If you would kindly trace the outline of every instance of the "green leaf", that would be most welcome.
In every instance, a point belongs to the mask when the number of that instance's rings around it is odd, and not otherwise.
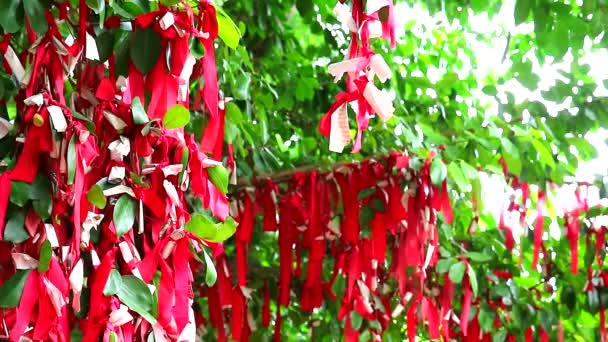
[[[21,5],[22,0],[3,0],[4,8],[0,12],[0,24],[5,32],[6,33],[14,33],[18,31],[23,26],[24,12],[23,8]]]
[[[492,342],[504,342],[506,339],[507,332],[505,330],[501,330],[497,332],[492,336]]]
[[[372,188],[367,188],[362,190],[358,193],[357,198],[360,200],[362,200],[371,196],[376,192],[376,187],[370,187]]]
[[[352,327],[355,330],[359,330],[361,326],[363,321],[363,317],[357,312],[356,311],[352,311],[350,315],[350,316]]]
[[[574,288],[570,285],[568,285],[562,290],[560,298],[560,302],[565,305],[571,312],[575,309],[577,301],[576,298],[576,292]]]
[[[99,61],[95,61],[96,63],[101,64],[108,60],[113,51],[114,41],[114,35],[112,31],[108,30],[103,30],[96,38],[96,45],[98,50],[99,56]]]
[[[147,285],[143,281],[136,277],[131,275],[122,276],[122,285],[116,296],[127,306],[132,310],[140,314],[145,319],[152,324],[156,323],[155,317],[151,314],[153,301],[153,297]]]
[[[163,5],[168,7],[171,6],[178,4],[182,1],[180,0],[160,0],[160,3]]]
[[[210,181],[212,182],[221,193],[226,194],[228,190],[228,183],[229,175],[227,169],[222,165],[217,165],[211,167],[207,169]]]
[[[372,220],[374,215],[374,211],[371,207],[367,206],[363,206],[360,211],[359,214],[359,221],[361,225],[368,225],[371,221]]]
[[[45,12],[46,8],[43,5],[41,0],[24,0],[23,2],[25,13],[29,21],[33,28],[37,33],[41,35],[45,34],[48,28],[47,19],[46,21]]]
[[[236,231],[237,224],[232,217],[228,217],[223,223],[214,223],[207,215],[201,214],[193,214],[190,220],[185,225],[186,230],[205,240],[213,242],[223,242],[232,236]]]
[[[237,125],[232,122],[227,120],[225,123],[224,130],[224,138],[226,142],[230,144],[233,143],[239,133],[239,129]]]
[[[115,65],[117,76],[121,75],[127,77],[129,72],[130,58],[129,54],[130,48],[130,34],[126,31],[118,31],[114,38],[114,48],[115,61],[114,65]]]
[[[456,185],[460,191],[467,191],[467,190],[469,186],[461,169],[458,164],[459,163],[453,162],[448,166],[448,179],[456,184]]]
[[[128,0],[124,1],[114,1],[112,8],[117,14],[127,19],[132,19],[147,12],[146,0]]]
[[[25,229],[25,215],[23,211],[19,210],[20,211],[15,211],[6,224],[4,234],[4,241],[10,241],[14,243],[20,243],[27,240],[30,237],[28,233]]]
[[[481,307],[478,318],[481,329],[486,332],[491,332],[493,328],[493,326],[495,315],[492,309],[488,306],[484,304]]]
[[[182,128],[187,125],[190,120],[190,114],[189,110],[182,105],[178,104],[168,110],[165,115],[163,119],[163,123],[165,128],[169,129],[173,129]]]
[[[452,258],[447,258],[445,259],[440,259],[437,263],[435,267],[435,270],[439,273],[443,273],[447,272],[454,263],[456,261]]]
[[[26,270],[19,270],[0,287],[0,307],[5,309],[17,307],[19,305],[25,284],[32,269]]]
[[[314,3],[310,1],[306,0],[297,0],[295,5],[298,10],[299,11],[301,16],[306,18],[310,18],[314,8]]]
[[[232,236],[233,236],[236,231],[237,224],[232,217],[227,217],[226,219],[221,225],[218,229],[217,235],[216,236],[214,240],[210,240],[210,241],[215,242],[223,242],[230,238]]]
[[[115,227],[117,237],[119,238],[126,233],[131,229],[135,221],[136,209],[136,203],[128,194],[123,194],[118,200],[115,205],[113,213],[113,219]]]
[[[449,277],[453,283],[458,284],[462,282],[464,275],[465,269],[465,265],[463,261],[459,261],[451,266],[449,270]]]
[[[22,208],[27,202],[29,198],[30,189],[30,185],[27,183],[19,181],[11,181],[10,202]]]
[[[117,336],[115,332],[113,331],[111,331],[109,337],[109,342],[117,342]]]
[[[28,198],[34,200],[38,200],[48,196],[50,196],[51,184],[48,176],[41,173],[36,176],[36,177],[33,183],[29,187]]]
[[[509,139],[505,138],[501,138],[502,154],[505,160],[509,172],[517,176],[521,175],[522,168],[522,164],[519,152],[519,150]]]
[[[203,253],[206,265],[206,270],[205,281],[208,287],[210,287],[214,285],[217,279],[217,272],[214,264],[210,257],[204,249],[203,248]]]
[[[491,256],[484,253],[471,251],[468,251],[466,254],[467,257],[472,260],[478,262],[486,262],[492,260],[492,258]]]
[[[473,298],[477,297],[478,289],[478,285],[477,278],[473,267],[468,266],[470,267],[467,267],[467,274],[469,278],[469,282],[473,293]]]
[[[532,144],[538,153],[540,158],[539,159],[542,165],[544,165],[548,166],[553,169],[556,167],[555,160],[554,162],[553,156],[549,149],[545,146],[545,143],[540,141],[536,139],[532,139]]]
[[[48,271],[52,255],[52,249],[51,244],[49,240],[45,240],[41,247],[39,260],[38,267],[38,271],[41,273]]]
[[[122,279],[121,275],[118,270],[114,269],[112,269],[105,286],[104,285],[103,294],[106,296],[110,296],[114,295],[118,293],[122,287]]]
[[[91,9],[97,14],[98,14],[105,9],[105,0],[86,0],[86,2],[87,6]]]
[[[582,10],[585,15],[591,14],[596,10],[597,4],[597,0],[583,0],[583,3]]]
[[[228,121],[230,121],[235,124],[239,124],[242,123],[243,119],[243,115],[240,109],[236,104],[232,102],[225,103],[226,119]]]
[[[374,198],[371,202],[371,207],[374,211],[381,212],[385,212],[385,206],[383,202],[377,198]]]
[[[217,229],[216,224],[206,215],[198,214],[194,213],[191,217],[189,221],[185,225],[185,229],[190,232],[203,239],[208,240],[215,237],[217,233]]]
[[[161,39],[158,33],[154,32],[151,25],[149,28],[136,30],[131,35],[131,41],[129,47],[129,54],[136,68],[145,75],[152,70],[161,54]]]
[[[235,50],[238,45],[241,35],[241,34],[239,29],[233,21],[224,11],[217,7],[217,15],[218,33],[219,37],[223,40],[226,45]]]
[[[438,186],[440,186],[447,175],[447,169],[445,165],[440,158],[436,158],[432,161],[430,170],[431,178],[432,183]]]
[[[485,85],[482,89],[483,92],[488,95],[492,96],[496,96],[497,94],[497,90],[495,86],[493,85]]]
[[[581,138],[571,138],[566,140],[573,145],[576,149],[580,157],[584,160],[590,160],[597,157],[597,150],[587,139]]]
[[[40,217],[43,221],[49,219],[51,215],[52,209],[52,198],[50,194],[50,193],[38,200],[34,200],[32,201],[32,205],[35,211]]]
[[[370,332],[370,330],[364,330],[359,336],[358,341],[360,342],[364,342],[373,341],[372,336]],[[378,329],[378,331],[381,331],[381,329]]]
[[[76,148],[75,135],[72,135],[68,146],[67,157],[68,178],[67,182],[69,186],[70,185],[74,184],[75,175],[76,169]]]
[[[461,169],[465,178],[470,182],[471,181],[479,178],[479,174],[478,170],[464,161],[461,161],[460,164]]]
[[[132,100],[131,105],[132,112],[133,118],[133,120],[136,125],[140,125],[145,124],[150,121],[148,116],[146,112],[143,107],[143,106],[139,97],[136,97]]]
[[[84,335],[80,330],[78,330],[74,329],[70,331],[69,340],[69,341],[74,342],[82,342]]]
[[[243,73],[238,76],[235,81],[233,88],[234,95],[236,99],[245,100],[250,99],[249,87],[250,89],[251,78],[249,74]]]
[[[89,202],[95,206],[100,209],[104,209],[107,203],[107,200],[103,193],[103,189],[99,185],[95,184],[86,194],[86,197]]]
[[[530,0],[517,0],[515,7],[515,11],[514,16],[515,24],[518,25],[526,21],[527,18],[530,12],[531,6],[532,4]]]

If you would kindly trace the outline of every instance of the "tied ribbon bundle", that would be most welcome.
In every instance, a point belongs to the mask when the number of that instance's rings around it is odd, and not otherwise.
[[[218,258],[218,281],[212,288],[201,290],[201,295],[208,297],[210,321],[216,330],[220,341],[231,339],[247,341],[250,333],[256,329],[251,318],[248,252],[255,224],[255,213],[263,214],[261,232],[277,232],[280,266],[278,277],[269,278],[259,290],[263,303],[261,313],[263,326],[268,328],[272,317],[270,306],[271,294],[275,294],[276,304],[274,340],[278,341],[284,338],[281,334],[281,315],[292,302],[291,291],[298,291],[292,285],[298,283],[301,310],[308,312],[323,306],[325,298],[342,302],[337,319],[346,321],[344,335],[348,341],[357,341],[360,331],[352,325],[351,318],[355,313],[368,320],[376,320],[381,324],[369,330],[372,335],[380,337],[391,319],[391,299],[399,298],[404,306],[409,300],[420,304],[424,314],[423,321],[412,318],[411,324],[426,323],[438,332],[440,321],[437,306],[425,295],[426,269],[434,266],[437,256],[438,235],[436,225],[438,213],[442,212],[446,221],[451,221],[451,209],[446,187],[433,185],[430,179],[431,159],[425,161],[419,173],[409,169],[409,158],[406,154],[394,153],[380,160],[369,160],[356,164],[348,164],[328,173],[310,172],[299,172],[292,175],[283,191],[271,180],[262,180],[257,183],[255,192],[244,190],[234,196],[239,215],[239,224],[235,238],[236,285],[232,285],[229,265],[225,258]],[[341,298],[333,289],[336,282],[346,284]],[[225,321],[224,308],[232,307],[232,321]],[[400,285],[393,291],[385,291],[386,284],[390,281]],[[322,275],[328,271],[332,274],[329,280],[324,280]],[[333,261],[333,269],[327,269],[327,261]],[[230,331],[225,330],[225,324],[230,325]]]
[[[210,179],[207,171],[221,163],[207,157],[206,151],[221,159],[223,136],[221,130],[223,115],[219,107],[213,45],[217,32],[215,9],[207,0],[201,1],[196,14],[184,3],[181,11],[160,6],[159,10],[136,17],[132,23],[134,33],[151,29],[160,40],[161,54],[151,70],[143,70],[129,61],[127,76],[117,76],[113,52],[109,59],[109,70],[102,64],[92,62],[99,56],[88,20],[89,10],[84,0],[80,4],[79,37],[72,45],[60,34],[50,8],[46,11],[49,30],[38,36],[27,24],[31,48],[17,57],[5,35],[0,46],[4,59],[4,66],[22,87],[17,97],[18,150],[14,167],[4,170],[0,176],[0,259],[2,290],[18,295],[2,300],[2,320],[10,341],[24,339],[66,341],[74,329],[82,331],[83,341],[134,340],[178,341],[195,341],[196,325],[193,304],[191,249],[198,253],[207,245],[217,254],[223,250],[221,244],[208,242],[182,228],[190,218],[185,194],[197,198],[220,222],[227,218],[229,211],[227,198]],[[174,107],[188,112],[190,81],[203,77],[205,86],[193,98],[202,98],[211,116],[203,137],[203,149],[179,127],[167,128],[161,118]],[[206,50],[203,58],[197,61],[189,52],[190,38],[199,39]],[[64,81],[74,72],[78,80],[71,98],[64,99]],[[104,22],[107,27],[118,27],[121,18],[111,17]],[[67,11],[65,6],[58,5],[60,16]]]
[[[346,60],[329,65],[329,72],[338,82],[346,73],[346,91],[337,95],[335,102],[321,120],[319,130],[323,135],[330,138],[329,147],[331,151],[341,153],[346,145],[350,143],[348,108],[350,104],[356,112],[357,133],[352,150],[353,154],[360,151],[362,142],[362,132],[368,127],[370,118],[376,113],[383,121],[389,120],[394,112],[391,96],[384,90],[378,89],[375,84],[375,77],[383,84],[392,77],[392,72],[382,56],[371,49],[370,39],[379,38],[390,40],[391,46],[395,47],[395,38],[393,0],[378,0],[374,1],[352,0],[350,7],[342,1],[338,2],[334,10],[344,29],[351,34],[351,39],[349,51]]]

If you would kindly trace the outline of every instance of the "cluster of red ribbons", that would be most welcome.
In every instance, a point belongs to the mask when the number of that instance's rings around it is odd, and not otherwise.
[[[208,298],[209,320],[218,333],[219,340],[249,340],[251,333],[257,329],[253,318],[258,309],[251,293],[261,300],[261,325],[267,329],[274,321],[274,340],[282,340],[281,323],[287,306],[295,305],[307,313],[327,305],[326,301],[339,301],[341,305],[337,319],[344,320],[344,335],[347,340],[357,340],[365,328],[372,339],[380,339],[390,320],[402,314],[405,318],[409,341],[415,341],[420,329],[425,329],[431,339],[475,341],[492,341],[492,334],[482,329],[480,321],[481,305],[486,305],[496,314],[492,326],[498,330],[503,323],[500,318],[511,309],[502,299],[493,299],[488,292],[475,296],[472,283],[482,280],[498,285],[514,277],[509,271],[495,270],[493,274],[471,278],[470,261],[464,254],[459,260],[466,266],[462,282],[456,286],[447,274],[438,274],[434,267],[439,256],[436,223],[437,213],[442,212],[445,221],[450,224],[452,216],[446,183],[437,186],[431,183],[429,172],[432,159],[428,158],[418,172],[409,169],[408,155],[394,153],[381,160],[372,160],[340,167],[329,173],[311,172],[293,174],[284,189],[268,178],[256,182],[255,191],[243,190],[235,195],[233,202],[239,217],[239,225],[235,238],[234,264],[223,255],[218,258],[218,283],[211,288],[201,287],[200,296]],[[513,250],[518,229],[513,224],[531,222],[535,230],[534,265],[538,264],[540,251],[547,255],[542,239],[544,221],[547,214],[547,197],[540,191],[535,210],[523,210],[531,205],[530,186],[516,181],[511,184],[522,195],[510,197],[501,216],[500,227],[505,230],[507,248]],[[263,233],[278,234],[279,268],[278,278],[270,268],[266,277],[249,259],[249,248],[257,225]],[[588,210],[587,185],[581,184],[569,201],[553,204],[564,217]],[[589,278],[584,290],[595,296],[608,285],[608,273],[588,267]],[[596,258],[600,267],[607,229],[602,225],[587,234],[587,245],[595,245]],[[550,332],[543,326],[528,326],[524,335],[526,341],[548,341]],[[365,320],[379,323],[353,326],[354,313]],[[605,307],[600,309],[601,335],[605,336]],[[252,277],[266,279],[260,287],[250,284]],[[558,320],[558,336],[563,342],[563,330]],[[270,303],[274,296],[276,311],[273,316]],[[507,341],[517,341],[516,336],[507,334]],[[335,291],[337,283],[344,283],[343,290]],[[567,231],[579,221],[567,223]],[[532,289],[540,299],[540,290]],[[472,225],[468,233],[474,234],[475,230]],[[294,304],[294,293],[299,302]]]
[[[436,261],[438,253],[437,214],[442,212],[446,221],[450,222],[452,215],[446,185],[437,186],[431,183],[430,172],[431,159],[426,160],[418,173],[409,169],[409,158],[406,154],[394,153],[381,160],[370,160],[355,164],[346,165],[327,173],[314,172],[293,174],[285,191],[281,191],[272,180],[262,180],[257,185],[254,193],[244,190],[236,195],[235,200],[239,209],[239,225],[235,238],[236,250],[235,257],[237,284],[232,285],[229,265],[223,257],[218,259],[218,283],[211,288],[201,291],[201,295],[208,297],[210,322],[218,332],[218,339],[248,340],[251,332],[255,327],[250,318],[248,278],[248,251],[255,225],[255,213],[263,213],[262,231],[278,233],[280,267],[278,281],[268,282],[260,290],[264,299],[262,310],[262,325],[268,327],[272,318],[269,302],[271,293],[276,293],[277,310],[274,318],[275,340],[281,340],[281,321],[282,309],[290,305],[294,283],[300,284],[300,309],[310,312],[323,305],[325,298],[342,301],[338,319],[345,320],[345,335],[348,341],[356,341],[360,332],[352,326],[351,317],[354,312],[371,321],[378,321],[381,325],[370,329],[371,335],[380,337],[391,318],[391,298],[398,296],[404,305],[413,300],[408,316],[414,335],[417,322],[426,322],[434,331],[438,331],[440,312],[432,300],[426,297],[424,286],[427,268],[432,267]],[[342,299],[331,289],[339,277],[346,283]],[[323,280],[328,260],[334,261],[330,280]],[[390,279],[395,280],[399,288],[387,293],[384,286]],[[232,306],[231,321],[225,319],[224,310]],[[422,319],[413,313],[418,309],[422,311]],[[224,328],[227,322],[231,327],[229,332]]]
[[[393,0],[380,0],[374,1],[352,0],[350,6],[343,1],[339,1],[334,11],[343,26],[351,36],[350,48],[345,60],[329,66],[329,72],[338,81],[346,73],[346,91],[337,95],[336,101],[321,120],[319,129],[322,134],[330,138],[329,149],[334,152],[342,152],[345,146],[351,142],[349,127],[348,108],[349,103],[356,113],[357,133],[353,146],[352,153],[358,152],[361,148],[362,133],[368,126],[370,118],[376,113],[383,121],[390,119],[394,111],[390,94],[384,90],[378,89],[375,84],[376,76],[382,84],[392,77],[392,72],[382,56],[371,49],[370,39],[379,38],[390,40],[391,46],[395,46],[395,38]]]
[[[0,48],[4,56],[4,67],[22,87],[17,97],[17,143],[16,164],[0,175],[0,267],[2,271],[0,282],[13,297],[2,299],[1,321],[11,342],[26,338],[36,340],[67,341],[72,330],[80,330],[84,341],[142,340],[169,341],[194,341],[196,332],[192,289],[191,250],[199,251],[206,245],[221,253],[222,245],[209,243],[182,229],[190,217],[185,196],[187,192],[196,198],[222,222],[229,212],[227,197],[210,181],[207,170],[220,164],[203,153],[213,153],[214,158],[221,158],[223,135],[223,113],[218,108],[218,90],[213,48],[217,27],[214,7],[206,0],[201,1],[196,11],[184,4],[172,9],[162,6],[156,11],[139,16],[132,21],[133,35],[142,30],[153,30],[160,39],[160,56],[151,71],[142,71],[130,60],[126,77],[116,75],[114,54],[109,57],[108,67],[94,61],[99,58],[93,28],[88,25],[89,10],[86,1],[80,0],[80,36],[72,43],[59,33],[56,20],[67,19],[67,2],[59,6],[60,19],[52,17],[53,9],[47,9],[48,32],[37,35],[27,22],[30,48],[18,56],[9,44],[9,35],[4,36]],[[175,105],[189,108],[191,79],[201,79],[202,89],[193,97],[202,99],[210,116],[201,147],[180,128],[166,128],[160,119]],[[198,39],[206,49],[204,57],[198,60],[189,52],[190,39]],[[77,80],[71,99],[64,99],[64,84],[73,72]],[[119,27],[122,18],[110,17],[103,23],[108,28]],[[27,202],[16,201],[17,191],[30,188]],[[48,211],[40,204],[45,196],[50,197]]]
[[[526,182],[521,182],[516,176],[511,176],[513,192],[520,194],[509,197],[504,206],[500,216],[499,228],[504,231],[506,246],[510,252],[515,248],[515,232],[526,234],[528,224],[533,227],[534,234],[532,267],[535,271],[540,262],[540,252],[542,252],[546,259],[542,267],[547,270],[551,269],[551,258],[547,258],[548,253],[543,240],[543,234],[545,230],[545,218],[547,214],[547,194],[540,189],[537,193],[536,207],[530,211],[532,202],[530,185]],[[557,193],[553,204],[555,212],[564,218],[565,230],[565,236],[570,246],[570,270],[572,274],[578,274],[580,266],[579,262],[580,214],[589,211],[592,207],[589,193],[592,186],[587,183],[577,183],[560,188],[551,182],[549,187]],[[585,233],[586,249],[593,251],[593,259],[586,267],[587,281],[583,289],[590,296],[598,296],[599,290],[608,288],[608,273],[603,266],[604,261],[601,252],[606,247],[606,236],[608,229],[604,224],[591,220],[589,228]],[[608,339],[605,314],[605,309],[600,301],[600,333],[602,341]],[[541,326],[539,332],[540,341],[548,341],[548,334]],[[528,328],[526,332],[526,339],[532,342],[533,336],[532,328]],[[519,264],[521,268],[523,254],[523,250],[519,254]],[[593,270],[593,260],[599,265],[599,270]],[[508,278],[512,276],[503,272],[502,276]],[[558,336],[563,340],[562,330]],[[598,202],[595,206],[601,207],[602,203]]]
[[[547,214],[546,204],[547,200],[545,191],[539,190],[537,194],[536,207],[530,211],[532,203],[530,185],[526,182],[521,181],[515,176],[510,176],[506,170],[506,164],[502,163],[506,177],[510,177],[512,181],[511,188],[513,193],[504,204],[500,215],[499,228],[504,231],[506,248],[511,251],[515,246],[515,239],[514,232],[526,232],[529,218],[533,218],[534,236],[532,268],[535,269],[539,263],[539,257],[541,250],[547,255],[546,249],[543,242],[543,234],[545,230],[545,218]],[[572,194],[560,195],[555,204],[556,209],[562,214],[565,220],[566,231],[565,235],[570,244],[571,254],[571,272],[576,275],[580,269],[578,263],[579,257],[578,247],[579,235],[579,213],[589,211],[590,207],[588,197],[590,183],[581,183],[577,185]],[[563,191],[567,188],[560,189],[557,185],[550,183],[550,188],[555,191]],[[521,263],[522,252],[520,253],[520,267]]]

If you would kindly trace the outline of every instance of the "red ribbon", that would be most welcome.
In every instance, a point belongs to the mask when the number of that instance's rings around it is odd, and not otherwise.
[[[542,236],[544,228],[544,222],[545,200],[545,195],[543,192],[539,192],[538,196],[537,211],[537,216],[534,231],[534,247],[533,254],[532,269],[536,269],[537,264],[538,264],[540,248],[542,243]]]
[[[471,306],[472,292],[469,281],[468,276],[466,276],[463,282],[463,286],[464,292],[461,312],[460,321],[460,326],[463,336],[467,336],[467,331],[469,323],[469,318],[470,310]],[[466,267],[469,267],[467,263]]]

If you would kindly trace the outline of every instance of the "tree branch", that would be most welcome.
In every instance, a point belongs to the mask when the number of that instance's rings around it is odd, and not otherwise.
[[[258,180],[272,179],[275,183],[282,183],[290,180],[293,175],[299,173],[304,173],[318,170],[320,174],[326,174],[345,166],[350,166],[357,165],[370,160],[380,160],[389,155],[387,154],[378,154],[359,161],[347,161],[334,163],[323,169],[323,167],[317,164],[305,165],[288,170],[284,170],[272,173],[261,173],[249,178],[242,178],[237,181],[236,187],[239,188],[250,186],[255,184],[257,179]]]

